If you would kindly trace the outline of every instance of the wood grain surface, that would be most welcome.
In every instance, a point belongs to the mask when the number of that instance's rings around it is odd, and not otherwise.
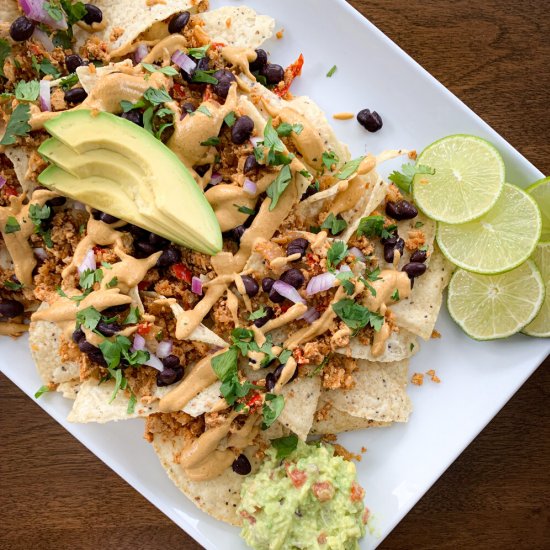
[[[499,132],[545,173],[550,173],[550,17],[546,0],[352,0],[352,4]],[[80,444],[2,375],[0,379],[0,470],[1,550],[200,549],[197,544]],[[549,547],[550,497],[550,419],[548,404],[550,389],[550,359],[535,374],[381,545],[382,549],[540,549]],[[361,71],[369,63],[367,58],[356,67]]]

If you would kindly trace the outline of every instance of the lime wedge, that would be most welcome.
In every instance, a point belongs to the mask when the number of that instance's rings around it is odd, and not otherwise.
[[[454,225],[438,223],[437,240],[443,254],[456,265],[464,269],[478,273],[491,274],[504,272],[516,267],[528,259],[538,242],[541,230],[541,217],[536,203],[525,191],[511,184],[505,184],[503,191],[494,207],[486,214],[480,218],[464,224]]]
[[[533,261],[529,260],[513,270],[499,275],[484,275],[476,274],[460,269],[455,272],[451,280],[448,291],[448,309],[451,316],[460,327],[471,337],[477,340],[487,340],[507,337],[518,332],[536,316],[544,300],[544,286],[540,274]]]
[[[531,258],[535,263],[541,274],[543,283],[545,284],[546,290],[544,302],[536,317],[521,331],[528,335],[539,337],[550,337],[550,243],[540,243],[537,246]]]
[[[477,218],[489,211],[496,202],[501,192],[505,177],[504,163],[497,149],[487,141],[475,136],[458,134],[446,137],[428,146],[417,158],[417,165],[427,165],[436,171],[433,175],[417,174],[413,181],[413,196],[416,203],[425,214],[433,219],[451,224],[464,223]]]
[[[540,240],[540,242],[550,242],[550,176],[536,182],[527,188],[527,192],[534,198],[538,205],[541,213],[542,223],[542,230]]]

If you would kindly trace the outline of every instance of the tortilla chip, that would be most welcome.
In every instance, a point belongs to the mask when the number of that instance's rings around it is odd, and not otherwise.
[[[352,375],[355,383],[354,387],[348,390],[339,389],[326,391],[323,398],[331,400],[335,408],[353,416],[383,422],[406,422],[411,412],[411,402],[406,392],[408,365],[408,360],[391,363],[381,363],[358,360],[358,369]]]
[[[350,356],[354,358],[384,363],[398,361],[409,358],[419,350],[419,346],[416,336],[406,329],[400,329],[400,332],[392,332],[386,343],[386,348],[382,355],[376,357],[371,354],[371,345],[366,345],[361,343],[358,338],[352,338],[348,347],[338,349],[337,353]]]
[[[18,17],[23,14],[19,9],[17,0],[3,0],[0,3],[0,22],[4,22],[10,24]]]
[[[218,42],[232,46],[252,48],[257,48],[274,34],[275,20],[269,16],[259,15],[252,9],[246,6],[234,7],[226,6],[218,9],[201,13],[199,17],[204,23],[203,30],[209,35],[211,42]]]
[[[217,381],[212,384],[203,390],[188,402],[182,410],[184,412],[194,417],[197,417],[212,410],[213,406],[217,404],[221,398],[220,390],[221,382]],[[158,387],[155,389],[154,396],[155,400],[159,400],[176,387],[176,385],[170,385],[172,386]],[[156,401],[150,405],[156,410]]]
[[[314,416],[319,398],[321,385],[320,378],[316,377],[309,377],[299,378],[283,387],[281,393],[284,397],[285,401],[285,405],[277,421],[296,434],[301,439],[305,441],[313,423]]]
[[[436,323],[442,301],[443,291],[448,284],[452,274],[453,266],[444,257],[437,247],[432,254],[428,270],[421,276],[415,279],[414,287],[409,298],[402,300],[391,307],[395,322],[400,327],[404,328],[426,340],[430,338]]]
[[[95,379],[89,379],[81,383],[81,384],[71,411],[68,416],[68,421],[76,423],[86,423],[90,422],[105,423],[111,421],[115,421],[147,416],[157,410],[156,402],[150,405],[144,405],[138,401],[135,406],[133,413],[129,414],[128,411],[129,396],[124,391],[120,390],[111,402],[111,398],[115,387],[115,380],[110,380],[99,384],[99,381]]]
[[[60,383],[56,389],[56,391],[62,393],[63,397],[68,399],[75,400],[77,395],[80,388],[80,379],[75,379],[70,381]]]
[[[197,482],[189,480],[181,466],[177,463],[176,459],[183,449],[185,445],[183,438],[168,438],[161,434],[155,434],[153,441],[153,446],[163,466],[174,484],[200,509],[216,519],[234,525],[240,525],[241,519],[236,512],[237,507],[240,502],[240,491],[245,477],[234,473],[231,468],[226,469],[221,476],[207,481]],[[261,432],[261,437],[265,440],[281,437],[283,433],[280,426],[274,424],[268,430]],[[249,447],[243,452],[248,458],[252,467],[252,472],[258,471],[259,461],[254,455],[257,447]]]
[[[133,71],[133,65],[131,59],[127,59],[121,62],[113,63],[103,67],[99,67],[92,71],[90,69],[90,65],[81,66],[76,69],[79,81],[88,95],[101,79],[107,75],[114,73],[121,72],[131,74],[138,71]]]
[[[90,36],[96,36],[108,45],[108,51],[114,51],[134,41],[140,34],[144,32],[157,22],[166,20],[173,15],[182,11],[195,12],[195,3],[191,0],[164,0],[158,3],[150,3],[145,0],[95,0],[94,5],[101,9],[106,27],[100,31],[92,34],[76,26],[74,28],[77,44],[82,45]]]
[[[36,183],[29,179],[27,176],[29,166],[30,152],[28,148],[20,146],[13,147],[5,147],[5,154],[12,163],[18,180],[24,192],[30,193],[34,190]]]
[[[76,378],[79,378],[80,366],[79,362],[62,361],[59,351],[60,343],[62,339],[62,330],[54,323],[46,321],[31,322],[29,329],[29,343],[31,354],[36,365],[39,374],[45,385],[52,383],[56,384],[71,381]],[[39,311],[49,308],[48,303],[42,303],[38,310]]]

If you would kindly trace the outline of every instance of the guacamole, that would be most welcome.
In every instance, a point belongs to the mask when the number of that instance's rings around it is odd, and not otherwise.
[[[364,523],[366,516],[363,500],[364,491],[356,481],[356,469],[354,464],[334,454],[334,449],[328,445],[309,445],[299,442],[297,448],[285,459],[278,459],[276,449],[272,448],[267,451],[268,456],[259,471],[245,480],[241,492],[241,503],[238,511],[244,521],[241,535],[250,546],[257,550],[298,549],[338,549],[345,550],[358,548],[358,541],[365,533]]]

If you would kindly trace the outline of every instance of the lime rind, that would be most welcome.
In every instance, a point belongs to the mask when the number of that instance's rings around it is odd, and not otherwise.
[[[465,134],[456,134],[441,139],[428,146],[418,157],[417,164],[427,165],[435,169],[435,175],[417,174],[413,181],[413,196],[416,204],[425,214],[435,220],[452,224],[464,223],[478,218],[490,210],[496,203],[503,188],[505,177],[505,168],[503,159],[497,149],[490,142],[478,137]]]
[[[454,225],[439,223],[437,230],[437,241],[442,252],[452,263],[466,270],[482,274],[496,274],[511,270],[526,261],[533,252],[540,237],[541,229],[541,218],[537,204],[527,193],[518,187],[510,184],[505,184],[502,194],[493,209],[479,219],[463,224]]]
[[[536,201],[540,210],[542,222],[542,229],[540,239],[540,241],[545,243],[550,242],[550,177],[546,177],[534,183],[526,189],[526,190]]]
[[[512,271],[496,275],[484,275],[472,273],[459,268],[453,275],[448,288],[447,304],[450,315],[468,336],[476,340],[490,340],[506,338],[520,331],[536,317],[544,301],[545,293],[542,277],[533,261],[529,260]]]
[[[543,284],[545,285],[545,299],[539,311],[534,319],[522,329],[523,333],[533,337],[546,338],[550,337],[550,243],[539,243],[532,256],[532,259],[535,263],[542,277]]]

